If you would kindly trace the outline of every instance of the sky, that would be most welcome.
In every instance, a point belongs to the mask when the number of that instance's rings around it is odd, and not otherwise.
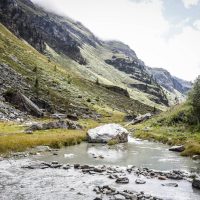
[[[104,40],[119,40],[129,45],[136,53],[139,58],[144,61],[147,66],[154,67],[161,67],[167,69],[171,74],[189,81],[193,81],[200,73],[200,0],[31,0],[34,2],[45,8],[58,14],[70,17],[75,20],[80,22],[92,31],[95,35]]]

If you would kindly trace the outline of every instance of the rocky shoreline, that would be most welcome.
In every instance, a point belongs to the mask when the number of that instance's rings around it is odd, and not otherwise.
[[[146,191],[145,185],[160,185],[159,187],[164,190],[175,191],[184,184],[191,184],[193,178],[198,176],[196,174],[192,174],[184,171],[175,170],[171,171],[159,171],[146,168],[140,168],[133,166],[124,167],[104,165],[100,166],[73,164],[63,164],[56,161],[48,162],[34,161],[28,158],[24,158],[22,159],[5,159],[1,161],[0,174],[0,189],[5,188],[0,193],[4,198],[2,199],[17,199],[16,193],[24,192],[26,188],[28,194],[30,187],[30,182],[37,187],[42,184],[41,190],[37,195],[35,189],[31,192],[36,195],[36,198],[43,198],[44,193],[43,189],[48,193],[45,188],[48,188],[50,183],[53,185],[56,184],[60,185],[58,190],[63,194],[63,188],[68,198],[66,199],[82,199],[105,200],[103,199],[120,200],[126,199],[135,200],[145,200],[147,199],[152,200],[177,199],[175,198],[168,198],[168,196],[164,197],[157,187],[157,195]],[[9,173],[14,171],[18,181],[21,175],[26,181],[27,186],[21,183],[22,180],[17,184],[15,178],[12,182],[13,176],[9,177]],[[16,191],[10,196],[9,191],[14,187]],[[51,179],[54,177],[54,179],[47,183],[45,183],[47,177]],[[48,196],[43,199],[54,199],[48,194],[44,194]],[[30,195],[25,194],[24,200],[30,198]],[[66,186],[70,187],[67,193]],[[76,184],[81,181],[79,186]],[[11,166],[12,170],[8,171]],[[6,193],[10,197],[6,197]]]

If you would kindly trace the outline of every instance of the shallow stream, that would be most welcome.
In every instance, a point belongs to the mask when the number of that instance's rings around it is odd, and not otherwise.
[[[121,144],[113,146],[109,146],[100,144],[94,144],[82,143],[78,145],[60,149],[56,151],[42,152],[36,155],[25,158],[12,159],[5,159],[0,162],[0,200],[75,200],[93,200],[97,197],[103,200],[117,200],[116,196],[101,195],[94,192],[95,187],[101,187],[107,185],[115,189],[119,192],[127,191],[131,191],[144,194],[147,198],[142,199],[156,199],[156,197],[166,200],[200,200],[200,190],[193,188],[191,183],[187,180],[172,180],[174,179],[160,180],[157,178],[151,178],[133,173],[128,173],[125,167],[129,165],[133,165],[137,167],[145,167],[156,170],[163,171],[168,171],[176,169],[191,172],[200,172],[200,162],[184,157],[179,156],[179,154],[168,150],[169,146],[158,143],[148,142],[130,138],[128,144]],[[107,171],[103,173],[85,173],[80,169],[74,169],[73,164],[80,164],[95,165],[97,168],[106,164]],[[109,179],[109,166],[118,170],[123,170],[118,174],[129,178],[129,184],[119,184],[113,179]],[[41,163],[41,161],[47,163],[56,162],[66,164],[59,168],[23,168],[27,165],[34,165],[34,163]],[[146,184],[136,184],[135,181],[139,178],[145,180]],[[178,185],[178,187],[174,187],[162,186],[169,183]],[[63,166],[68,166],[70,167],[64,170]],[[115,166],[121,166],[119,168]]]
[[[137,167],[146,167],[157,170],[172,170],[176,169],[181,170],[186,170],[192,172],[200,172],[200,161],[195,161],[187,157],[182,157],[177,153],[169,151],[169,146],[159,143],[151,142],[144,140],[129,138],[129,142],[125,144],[122,144],[111,146],[99,144],[82,143],[79,145],[72,146],[65,148],[63,148],[56,152],[59,155],[54,155],[51,153],[46,153],[36,157],[37,159],[45,161],[50,161],[55,160],[64,163],[74,164],[75,163],[93,165],[103,165],[101,164],[110,165],[115,165],[124,166],[133,165]]]

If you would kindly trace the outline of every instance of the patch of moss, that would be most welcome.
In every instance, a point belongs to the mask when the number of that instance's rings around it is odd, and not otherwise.
[[[107,144],[111,146],[114,145],[118,144],[119,143],[117,139],[113,139],[109,141],[108,142]]]

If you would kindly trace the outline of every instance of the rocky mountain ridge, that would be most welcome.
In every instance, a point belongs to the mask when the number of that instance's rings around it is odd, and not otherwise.
[[[21,84],[15,85],[17,81],[12,82],[11,87],[17,87],[38,105],[50,111],[55,109],[61,111],[72,104],[79,104],[78,108],[83,105],[87,107],[90,103],[95,104],[92,99],[97,99],[102,98],[101,104],[105,104],[118,110],[125,109],[127,113],[136,108],[127,105],[141,104],[147,110],[155,106],[161,109],[168,106],[169,102],[165,93],[161,86],[166,87],[160,83],[154,74],[150,73],[144,62],[139,59],[134,51],[129,46],[117,41],[103,41],[94,36],[91,32],[80,23],[66,17],[59,16],[45,10],[39,6],[34,4],[29,0],[2,0],[0,3],[0,22],[14,34],[20,40],[16,40],[12,35],[5,33],[5,28],[1,26],[2,35],[1,58],[1,68],[5,74],[7,69],[15,72],[25,80],[25,84]],[[121,100],[111,104],[109,95],[117,96]],[[33,57],[41,59],[29,60],[27,58],[29,53],[34,55]],[[28,44],[38,51],[38,53],[31,50]],[[3,81],[9,81],[9,77],[3,77]],[[143,112],[140,105],[139,110],[133,112]],[[38,98],[38,85],[39,82],[39,90],[40,98]],[[9,88],[4,85],[4,92]],[[14,48],[18,45],[21,49]],[[177,87],[182,87],[176,82]],[[65,71],[60,74],[61,69]],[[51,96],[56,94],[56,98]],[[126,102],[126,106],[121,103]],[[12,75],[8,73],[11,79]],[[19,54],[24,51],[23,55]]]
[[[171,92],[175,92],[173,91],[176,90],[183,94],[186,94],[192,87],[192,82],[186,81],[171,75],[168,71],[162,68],[148,68],[150,74],[152,74],[155,80],[162,86],[166,89]]]

